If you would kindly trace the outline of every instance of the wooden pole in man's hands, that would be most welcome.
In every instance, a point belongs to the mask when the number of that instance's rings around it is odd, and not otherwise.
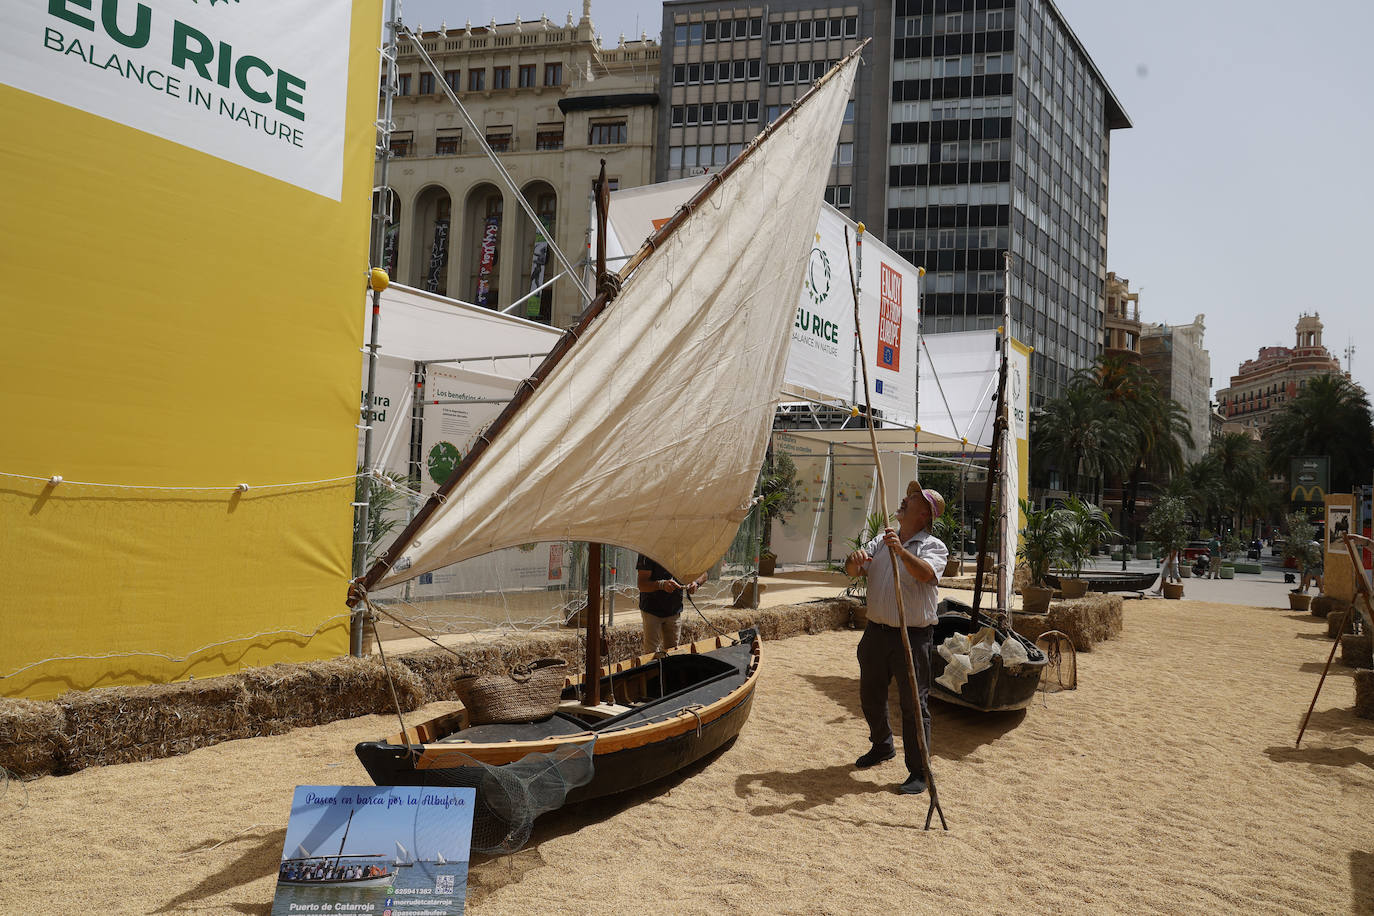
[[[916,739],[930,795],[930,802],[924,829],[930,829],[933,814],[938,812],[942,828],[948,830],[940,805],[924,731],[924,719],[915,671],[914,658],[907,629],[902,596],[900,563],[896,551],[889,548],[893,569],[894,589],[898,612],[899,628],[906,661],[905,673],[915,710],[916,722]],[[854,324],[860,364],[863,370],[864,394],[867,422],[879,493],[879,503],[885,510],[888,505],[884,478],[872,420],[872,413],[868,374],[861,333],[859,292],[855,280],[852,256],[850,252],[848,227],[845,226],[845,235],[850,285],[854,307]]]

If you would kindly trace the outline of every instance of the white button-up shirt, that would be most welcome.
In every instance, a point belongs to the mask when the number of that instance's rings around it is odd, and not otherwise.
[[[904,612],[907,626],[932,626],[936,624],[938,600],[937,586],[948,557],[948,547],[924,529],[903,542],[904,549],[931,565],[936,577],[934,581],[927,583],[918,580],[902,567],[900,574]],[[863,547],[872,559],[863,565],[867,573],[867,618],[871,621],[895,627],[900,626],[893,582],[893,559],[887,545],[880,534]]]

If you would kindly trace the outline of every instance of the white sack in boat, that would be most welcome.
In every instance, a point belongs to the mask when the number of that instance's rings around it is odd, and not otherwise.
[[[1001,646],[1001,655],[1005,666],[1024,664],[1030,661],[1027,651],[1019,641],[1008,638]]]
[[[856,55],[769,134],[626,282],[622,292],[592,324],[406,546],[379,588],[503,547],[559,539],[613,544],[648,554],[685,581],[710,567],[724,553],[744,518],[764,454],[790,341],[790,331],[835,145],[858,60]]]

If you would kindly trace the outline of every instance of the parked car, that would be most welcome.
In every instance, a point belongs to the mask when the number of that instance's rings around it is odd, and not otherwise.
[[[1183,552],[1183,556],[1185,560],[1195,560],[1200,556],[1204,556],[1210,558],[1210,550],[1207,541],[1201,540],[1195,540],[1188,543]]]
[[[1282,555],[1284,547],[1286,543],[1286,539],[1281,537],[1274,537],[1271,541],[1271,556],[1277,557]]]

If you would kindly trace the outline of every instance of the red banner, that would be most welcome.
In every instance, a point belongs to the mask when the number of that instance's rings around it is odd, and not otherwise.
[[[899,372],[900,358],[902,307],[902,288],[903,278],[900,272],[890,267],[885,263],[881,263],[880,282],[880,308],[879,312],[877,366]]]

